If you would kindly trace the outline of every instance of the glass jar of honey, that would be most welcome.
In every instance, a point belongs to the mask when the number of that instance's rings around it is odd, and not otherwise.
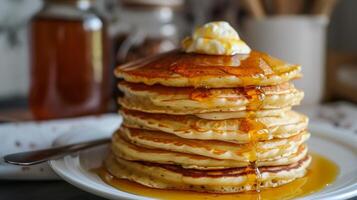
[[[106,111],[111,95],[111,81],[109,43],[106,28],[106,23],[93,8],[93,0],[46,0],[43,8],[39,13],[35,15],[30,24],[30,52],[31,78],[29,102],[34,118],[40,120],[47,119],[71,117],[92,114],[98,114]]]

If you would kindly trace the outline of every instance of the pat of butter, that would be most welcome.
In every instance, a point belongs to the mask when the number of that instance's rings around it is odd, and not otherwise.
[[[193,33],[191,37],[185,38],[182,42],[182,47],[185,52],[190,53],[197,53],[213,55],[226,55],[245,54],[249,54],[251,50],[249,46],[242,40],[240,38],[237,32],[226,22],[221,21],[219,22],[211,22],[197,28]]]

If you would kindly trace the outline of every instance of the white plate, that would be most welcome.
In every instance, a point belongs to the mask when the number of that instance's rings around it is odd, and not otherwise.
[[[357,196],[357,136],[351,133],[347,133],[343,130],[324,124],[310,124],[310,131],[312,132],[312,136],[309,142],[309,149],[326,157],[338,164],[340,168],[340,173],[337,178],[336,181],[321,191],[302,198],[301,199],[306,200],[327,199],[331,200],[336,199],[345,199]],[[50,164],[54,171],[65,180],[74,185],[88,192],[110,199],[132,199],[138,200],[149,199],[151,198],[136,195],[114,189],[114,188],[106,184],[95,174],[89,171],[89,169],[100,166],[107,149],[106,145],[90,150],[84,151],[75,156],[68,156],[59,160],[51,161]]]

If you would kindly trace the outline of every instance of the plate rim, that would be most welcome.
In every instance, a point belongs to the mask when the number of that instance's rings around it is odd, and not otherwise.
[[[58,167],[58,165],[62,165],[65,163],[65,159],[57,159],[59,160],[54,160],[48,161],[48,162],[50,166],[62,179],[80,189],[95,195],[109,199],[116,199],[121,198],[119,199],[136,200],[153,200],[153,198],[151,198],[134,194],[119,190],[116,190],[126,196],[118,196],[107,192],[102,190],[95,187],[92,187],[76,179],[71,179],[67,172],[62,168]],[[66,170],[67,168],[68,167],[64,166]],[[64,162],[62,163],[57,163],[59,162]]]

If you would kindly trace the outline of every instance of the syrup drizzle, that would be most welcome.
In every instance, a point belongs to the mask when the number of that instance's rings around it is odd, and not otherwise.
[[[248,132],[249,138],[249,152],[247,156],[248,160],[250,164],[248,168],[254,172],[253,180],[250,180],[253,178],[248,178],[248,181],[253,181],[252,184],[253,186],[254,184],[256,192],[260,192],[260,189],[262,177],[260,171],[258,167],[258,143],[260,138],[259,133],[262,130],[266,128],[265,125],[260,122],[256,119],[256,111],[260,109],[264,100],[265,96],[263,92],[259,86],[249,87],[241,88],[242,92],[249,101],[245,109],[248,110],[248,115],[242,122],[240,126],[240,130],[243,131]]]
[[[247,55],[238,54],[233,56],[211,55],[188,53],[183,53],[179,51],[174,51],[152,58],[146,58],[142,60],[124,65],[116,68],[116,74],[120,77],[126,75],[149,78],[173,78],[176,73],[183,77],[188,77],[188,85],[196,87],[203,87],[208,86],[206,81],[212,77],[229,77],[234,76],[238,77],[243,81],[241,86],[258,85],[266,78],[277,76],[292,71],[299,71],[299,66],[287,64],[281,60],[278,59],[261,52],[253,51]],[[293,77],[298,77],[301,75],[297,74]]]

